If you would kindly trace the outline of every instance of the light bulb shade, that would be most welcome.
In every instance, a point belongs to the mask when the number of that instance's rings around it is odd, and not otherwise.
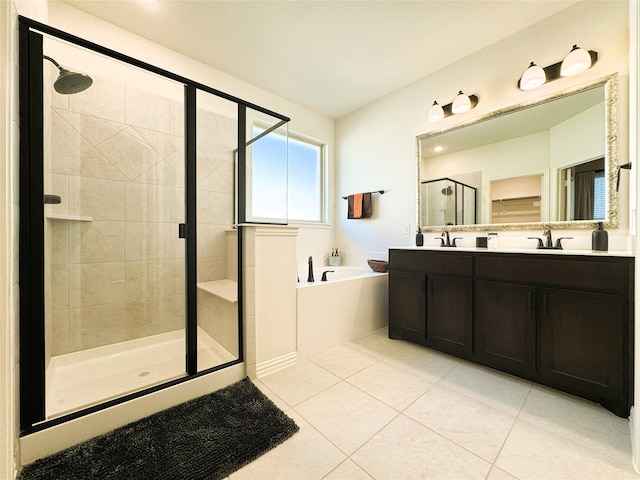
[[[461,91],[459,93],[454,100],[452,104],[452,113],[455,114],[463,113],[471,109],[471,103],[470,98]]]
[[[522,90],[530,90],[535,88],[545,83],[546,81],[546,75],[544,69],[537,65],[532,61],[530,65],[527,69],[522,76],[519,83],[519,88]]]
[[[560,72],[561,76],[570,76],[578,74],[590,68],[592,64],[591,56],[589,52],[575,45],[574,45],[572,49],[562,62]]]
[[[427,114],[427,118],[429,122],[437,122],[443,119],[444,117],[444,111],[442,107],[436,102],[438,101],[434,101],[433,105],[430,108]]]

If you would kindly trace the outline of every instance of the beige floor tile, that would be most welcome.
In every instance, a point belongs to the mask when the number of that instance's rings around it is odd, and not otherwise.
[[[439,380],[453,369],[461,361],[455,357],[441,353],[423,346],[405,343],[402,348],[395,350],[389,357],[384,359],[384,362],[408,371],[413,374],[434,382]]]
[[[318,480],[323,478],[345,459],[345,455],[341,452],[302,418],[294,412],[287,412],[301,429],[289,439],[246,466],[229,476],[230,480]]]
[[[638,474],[634,472],[630,462],[626,464],[622,464],[603,454],[522,420],[517,420],[496,462],[499,468],[521,480],[599,480],[608,479],[625,480],[637,480]]]
[[[357,372],[373,364],[379,360],[354,348],[344,345],[340,345],[314,356],[310,358],[311,361],[343,379],[348,377]]]
[[[524,404],[519,418],[607,455],[621,462],[631,461],[631,445],[630,428],[628,419],[621,418],[608,411],[599,405],[555,390],[540,386],[534,386]]]
[[[260,381],[290,406],[294,406],[333,385],[339,382],[340,378],[328,372],[324,369],[306,360],[299,360],[296,364],[281,370],[260,378]]]
[[[295,406],[295,410],[312,425],[345,453],[350,454],[358,448],[396,416],[398,412],[344,381]]]
[[[518,480],[517,478],[513,476],[494,466],[491,470],[486,480]]]
[[[290,406],[270,389],[260,380],[256,379],[251,381],[260,389],[260,391],[264,394],[280,409],[284,411],[290,409]]]
[[[461,394],[436,385],[423,395],[403,413],[452,441],[490,462],[494,461],[508,434],[515,420],[515,416],[507,414]]]
[[[426,479],[451,480],[480,480],[486,477],[490,464],[404,415],[400,415],[351,456],[352,460],[375,479],[422,480]]]
[[[401,340],[393,340],[382,334],[383,333],[379,329],[378,331],[348,343],[349,346],[357,349],[367,354],[380,359],[387,357],[394,353],[400,351],[409,343]]]
[[[322,480],[372,480],[372,477],[369,475],[351,460],[347,459]]]
[[[403,410],[407,407],[431,387],[433,382],[417,376],[409,372],[383,362],[379,362],[353,375],[346,380],[348,382],[373,396],[379,400],[399,411]]]
[[[484,367],[466,362],[461,362],[440,380],[439,384],[445,387],[463,394],[468,397],[473,398],[508,414],[515,415],[519,412],[531,387],[530,383],[521,379]]]

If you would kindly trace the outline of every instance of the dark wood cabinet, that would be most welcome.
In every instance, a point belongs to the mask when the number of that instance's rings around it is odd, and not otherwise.
[[[633,329],[633,258],[612,256],[495,253],[487,251],[392,249],[389,256],[389,330],[391,338],[400,338],[418,343],[600,403],[619,416],[627,417],[632,403]]]
[[[435,275],[428,275],[427,280],[427,298],[426,317],[423,321],[426,325],[426,338],[425,345],[466,358],[471,354],[472,340],[471,326],[472,304],[472,278],[464,278]]]
[[[625,346],[625,299],[617,295],[555,289],[544,289],[541,293],[542,306],[539,325],[540,331],[539,353],[540,363],[539,373],[545,384],[583,396],[587,396],[614,411],[624,412],[627,407],[624,402],[625,368],[625,360],[628,356]]]
[[[402,271],[389,272],[389,314],[395,321],[389,325],[389,334],[391,338],[402,339],[418,343],[424,343],[425,335],[426,278],[425,274]]]
[[[535,287],[530,286],[478,280],[475,284],[474,296],[475,312],[473,325],[474,333],[474,351],[479,362],[506,372],[522,376],[529,375],[535,370]]]

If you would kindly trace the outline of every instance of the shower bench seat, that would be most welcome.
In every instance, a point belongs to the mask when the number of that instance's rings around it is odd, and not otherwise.
[[[229,279],[224,279],[222,280],[210,281],[197,283],[198,288],[208,293],[216,296],[231,303],[237,303],[238,299],[237,282]]]

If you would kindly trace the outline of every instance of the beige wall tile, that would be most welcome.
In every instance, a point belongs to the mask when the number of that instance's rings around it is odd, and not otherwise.
[[[125,118],[124,111],[124,86],[120,84],[93,75],[93,83],[91,88],[82,92],[69,96],[69,110],[73,112],[81,113],[102,119],[123,123]]]
[[[126,330],[126,326],[123,303],[101,305],[71,309],[69,312],[69,328],[70,350],[73,351],[82,350],[106,345],[123,341],[127,339]]]
[[[124,262],[110,262],[108,263],[93,263],[73,264],[69,266],[69,286],[70,307],[73,308],[124,302],[125,282],[125,267]]]
[[[92,222],[74,222],[69,224],[69,258],[72,263],[81,263],[123,261],[125,252],[124,245],[124,222],[106,221],[94,221]]]
[[[68,196],[69,210],[72,214],[92,217],[95,220],[109,220],[122,221],[125,219],[124,210],[124,183],[120,181],[72,176],[69,179],[69,187]]]

